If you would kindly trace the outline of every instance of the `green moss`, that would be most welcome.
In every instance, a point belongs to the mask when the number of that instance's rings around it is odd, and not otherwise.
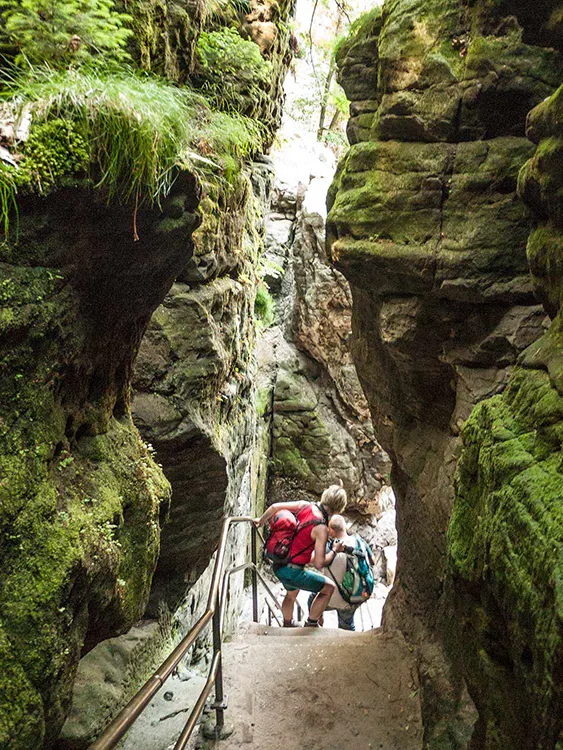
[[[130,421],[106,420],[105,434],[79,440],[79,445],[71,446],[65,436],[67,415],[57,396],[59,374],[53,363],[60,360],[56,338],[66,324],[64,310],[72,310],[72,292],[61,275],[45,267],[17,268],[0,264],[0,295],[3,311],[0,338],[17,343],[3,347],[0,361],[0,530],[4,541],[0,555],[2,571],[0,591],[1,673],[14,677],[9,690],[10,706],[1,701],[0,745],[18,748],[41,747],[45,721],[50,727],[59,727],[69,703],[73,674],[88,624],[86,605],[98,611],[98,625],[119,629],[132,623],[143,612],[158,551],[160,503],[168,500],[168,484],[143,447]],[[17,717],[27,712],[33,720],[33,729]],[[81,336],[75,321],[71,336]],[[45,716],[39,709],[44,702]]]
[[[275,451],[272,463],[272,470],[277,474],[281,476],[288,477],[305,481],[310,477],[312,473],[307,461],[302,455],[298,447],[288,438],[279,438],[276,442],[275,447]]]
[[[258,111],[269,88],[272,75],[272,64],[262,57],[258,45],[251,41],[244,40],[234,28],[224,28],[217,31],[200,33],[197,45],[198,62],[197,73],[197,80],[203,91],[214,99],[219,107],[226,109],[233,109],[246,115],[251,115]]]
[[[496,734],[508,746],[514,729],[509,726],[514,717],[511,702],[515,695],[525,696],[526,706],[533,706],[534,725],[529,730],[538,748],[548,748],[555,729],[554,718],[562,697],[562,688],[555,676],[561,670],[563,605],[563,507],[561,503],[563,480],[562,431],[555,428],[563,423],[563,397],[553,388],[546,371],[517,369],[513,374],[505,393],[478,405],[463,429],[464,446],[456,478],[456,498],[448,534],[449,557],[454,583],[454,594],[465,641],[465,654],[469,667],[468,676],[489,725],[490,747],[496,747],[492,739]],[[502,685],[507,659],[510,663],[511,679]],[[464,591],[480,591],[474,604]],[[485,613],[479,623],[472,611],[472,607]]]
[[[40,697],[28,679],[21,665],[14,659],[11,644],[0,624],[0,693],[2,697],[0,704],[0,746],[7,748],[31,748],[42,747],[44,736],[43,707]]]
[[[334,50],[334,54],[337,61],[343,61],[350,52],[353,46],[357,43],[370,38],[377,37],[382,28],[382,8],[377,6],[362,15],[352,23],[347,35],[339,40],[336,45]]]
[[[88,171],[90,151],[84,136],[77,131],[75,124],[67,120],[55,119],[48,122],[42,123],[33,128],[22,150],[22,158],[14,175],[16,185],[20,188],[33,189],[43,193],[47,192],[57,184],[60,184],[63,177]]]
[[[256,293],[254,309],[255,316],[258,320],[261,327],[266,328],[270,327],[274,322],[275,318],[275,304],[266,284],[262,281],[258,287]]]
[[[265,415],[267,411],[271,410],[271,389],[269,386],[262,388],[258,388],[256,392],[256,407],[257,417],[261,417]]]
[[[49,698],[49,723],[59,724],[68,706],[73,673],[87,624],[82,607],[87,602],[98,611],[99,624],[105,620],[117,629],[128,626],[142,614],[158,553],[159,530],[158,526],[159,504],[167,498],[168,484],[141,446],[128,421],[123,423],[114,422],[108,434],[96,438],[98,462],[86,457],[79,451],[67,453],[35,470],[33,487],[26,481],[25,503],[11,520],[7,546],[3,552],[0,616],[11,650],[11,656],[20,666],[38,694]]]

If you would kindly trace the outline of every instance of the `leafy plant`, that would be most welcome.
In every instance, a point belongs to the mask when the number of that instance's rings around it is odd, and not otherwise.
[[[100,53],[122,60],[128,56],[123,48],[132,32],[125,25],[132,19],[129,15],[114,11],[114,0],[2,0],[0,6],[5,8],[2,14],[4,21],[4,33],[10,43],[15,44],[20,51],[16,63],[47,63],[55,67],[64,67],[76,62],[83,62]]]
[[[240,159],[260,147],[260,126],[246,118],[213,112],[203,96],[187,88],[179,89],[153,77],[125,72],[106,72],[93,68],[58,72],[47,68],[37,68],[28,76],[20,76],[13,82],[12,94],[20,107],[27,106],[33,117],[34,127],[55,119],[72,124],[72,133],[79,133],[90,149],[90,160],[96,165],[98,174],[97,186],[107,188],[108,197],[126,201],[133,197],[155,201],[168,192],[174,179],[176,166],[180,163],[195,170],[208,172],[214,157],[228,156]]]
[[[267,286],[264,282],[260,282],[257,287],[254,310],[257,317],[260,323],[261,327],[266,328],[270,327],[273,323],[275,318],[275,303],[271,295]]]
[[[211,97],[221,109],[233,109],[244,114],[251,115],[256,109],[269,85],[272,74],[272,64],[261,56],[259,47],[253,42],[244,40],[234,28],[224,28],[218,31],[202,32],[199,38],[197,48],[198,64],[197,79],[202,91]]]

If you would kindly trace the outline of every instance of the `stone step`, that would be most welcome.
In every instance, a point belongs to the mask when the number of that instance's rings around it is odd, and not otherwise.
[[[253,625],[244,635],[225,645],[224,664],[225,692],[230,696],[226,720],[234,725],[233,737],[208,746],[222,750],[253,747],[257,750],[268,747],[282,747],[286,750],[340,750],[343,746],[356,750],[422,750],[422,730],[417,669],[408,647],[400,633],[373,631],[358,633],[324,629],[279,629]]]

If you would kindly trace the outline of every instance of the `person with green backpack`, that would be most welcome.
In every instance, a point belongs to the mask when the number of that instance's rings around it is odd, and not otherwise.
[[[358,535],[348,535],[345,519],[340,515],[333,515],[330,519],[328,525],[329,534],[333,545],[337,545],[340,550],[333,558],[328,566],[323,569],[323,574],[334,581],[336,588],[326,609],[337,611],[339,629],[355,631],[354,616],[356,611],[361,604],[369,599],[374,589],[374,579],[372,569],[375,562],[372,551],[367,543]],[[308,604],[311,606],[311,597]]]

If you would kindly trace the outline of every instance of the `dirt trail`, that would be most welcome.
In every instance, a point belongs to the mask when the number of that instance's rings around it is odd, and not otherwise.
[[[356,633],[325,629],[283,629],[252,625],[246,633],[239,633],[237,640],[225,645],[225,692],[229,696],[228,721],[234,724],[236,730],[228,740],[209,742],[204,747],[225,750],[252,748],[256,750],[400,750],[421,750],[422,732],[416,668],[406,643],[399,633],[383,633],[378,630]]]

